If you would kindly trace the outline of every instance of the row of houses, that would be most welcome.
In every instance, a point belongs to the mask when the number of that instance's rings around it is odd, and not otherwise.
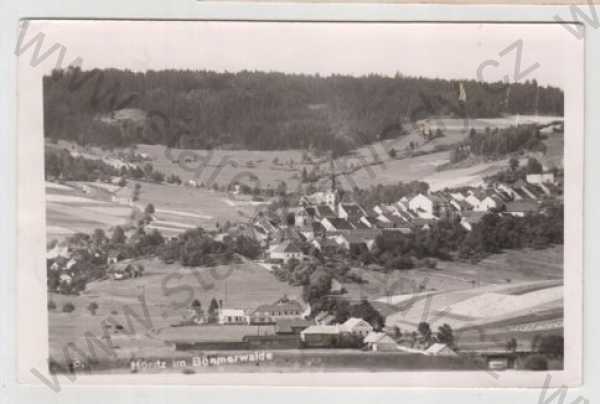
[[[280,260],[301,259],[303,253],[288,230],[292,229],[299,236],[300,240],[308,242],[318,249],[329,243],[348,249],[355,245],[362,245],[369,249],[374,246],[376,237],[386,231],[396,231],[408,234],[418,229],[427,229],[437,220],[458,218],[462,226],[469,231],[487,212],[496,211],[520,217],[539,210],[542,202],[549,198],[555,198],[559,194],[553,173],[529,174],[526,180],[520,180],[511,185],[499,183],[486,187],[464,188],[408,195],[391,204],[379,204],[369,210],[353,201],[341,201],[338,191],[334,189],[300,197],[298,205],[278,212],[281,219],[271,221],[266,215],[256,219],[254,225],[263,240],[277,240],[281,243],[266,243],[269,259]],[[282,235],[281,231],[288,231]]]
[[[289,319],[302,319],[304,314],[304,308],[297,300],[290,299],[286,296],[284,296],[273,303],[260,305],[257,308],[250,312],[245,309],[237,308],[226,308],[222,307],[223,303],[220,301],[220,306],[217,311],[217,323],[223,325],[271,325],[280,320]],[[185,318],[197,324],[204,324],[209,322],[208,317],[201,308],[191,307],[189,312]]]
[[[375,331],[371,325],[366,321],[360,318],[351,317],[342,324],[316,324],[306,328],[299,334],[304,348],[321,348],[344,347],[344,342],[347,337],[351,337],[358,341],[358,345],[367,350],[383,352],[395,352],[402,351],[410,353],[417,353],[434,356],[457,356],[456,352],[445,344],[441,343],[435,343],[424,350],[409,348],[400,344],[389,335],[384,332]]]

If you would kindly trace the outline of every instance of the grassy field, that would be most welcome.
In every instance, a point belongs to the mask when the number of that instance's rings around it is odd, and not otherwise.
[[[489,285],[500,285],[512,283],[557,279],[563,279],[563,246],[556,246],[551,248],[540,250],[513,250],[493,255],[475,264],[453,261],[438,261],[436,269],[419,268],[408,270],[394,271],[387,274],[366,270],[360,271],[362,278],[368,282],[361,284],[352,283],[344,284],[349,296],[355,299],[363,297],[374,299],[382,298],[383,303],[387,301],[386,297],[430,291],[457,290]]]
[[[254,186],[256,181],[251,178],[257,178],[262,188],[269,186],[276,188],[281,182],[285,182],[289,189],[298,188],[302,166],[302,150],[274,150],[264,151],[242,150],[203,150],[171,149],[167,150],[165,146],[155,145],[138,145],[138,151],[149,155],[152,159],[152,163],[156,169],[168,175],[173,174],[177,175],[185,181],[193,180],[199,183],[211,184],[215,182],[221,186],[226,186],[235,182],[241,182]],[[275,159],[279,161],[280,165],[274,164]],[[293,166],[288,165],[290,161],[294,162]]]
[[[140,261],[145,267],[144,277],[120,281],[110,280],[91,282],[84,294],[77,296],[50,294],[48,298],[56,303],[57,309],[49,312],[49,340],[50,352],[53,357],[63,358],[63,347],[71,341],[87,352],[86,331],[100,338],[103,334],[102,322],[110,316],[126,329],[117,333],[113,328],[110,332],[113,345],[118,346],[117,353],[121,358],[128,358],[132,355],[152,355],[169,354],[173,348],[166,345],[160,333],[182,320],[185,310],[193,299],[198,299],[206,310],[212,298],[222,299],[226,308],[240,308],[252,310],[261,304],[274,302],[285,294],[291,298],[300,299],[301,289],[281,282],[263,268],[251,263],[216,268],[183,268],[177,264],[165,265],[154,259]],[[124,333],[129,329],[126,313],[129,309],[144,321],[144,307],[138,298],[140,294],[144,296],[151,324],[144,324],[130,315],[136,338],[131,338]],[[75,311],[63,314],[62,307],[67,301],[75,304]],[[94,316],[87,309],[90,302],[96,302],[99,307]],[[170,328],[169,335],[174,333]]]
[[[84,192],[81,186],[88,183],[79,183],[59,184],[46,182],[46,214],[47,236],[48,240],[61,239],[76,232],[91,232],[97,228],[107,229],[113,226],[126,224],[129,220],[132,211],[130,207],[111,203],[106,190],[92,186],[87,187],[88,193]]]
[[[504,128],[512,125],[537,122],[543,124],[562,119],[561,117],[508,116],[503,118],[466,120],[453,118],[439,118],[420,121],[419,125],[424,124],[434,131],[439,128],[443,131],[444,136],[425,143],[417,128],[410,128],[407,135],[397,138],[374,143],[360,148],[350,155],[342,157],[337,165],[342,167],[357,166],[366,163],[372,164],[350,174],[347,178],[339,180],[342,186],[351,188],[355,185],[364,188],[377,183],[391,184],[403,181],[421,180],[429,183],[432,190],[458,186],[476,186],[482,183],[482,178],[506,168],[509,159],[504,159],[474,164],[468,167],[439,171],[435,169],[449,161],[449,151],[435,152],[436,147],[452,145],[463,142],[472,128],[482,132],[486,127],[495,128]],[[546,154],[535,154],[546,165],[562,166],[563,145],[562,134],[550,135],[545,142],[548,148]],[[392,148],[399,152],[404,151],[411,142],[417,145],[415,151],[425,151],[430,154],[411,158],[395,159],[390,158],[389,152]]]
[[[189,228],[199,226],[207,228],[214,228],[217,222],[223,225],[226,221],[235,222],[248,221],[262,204],[237,199],[229,194],[205,189],[167,184],[140,183],[141,189],[139,200],[134,204],[142,210],[149,203],[153,204],[156,210],[155,219],[150,228],[155,227],[167,235],[176,234]],[[128,189],[124,193],[131,193],[132,184],[128,184]]]

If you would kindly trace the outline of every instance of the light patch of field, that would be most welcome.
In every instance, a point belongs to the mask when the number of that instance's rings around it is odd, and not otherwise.
[[[462,290],[475,287],[499,285],[504,286],[514,283],[530,282],[544,280],[559,280],[563,278],[563,246],[556,246],[547,249],[537,250],[526,249],[520,250],[512,250],[490,256],[475,264],[456,261],[438,261],[436,269],[421,268],[393,271],[386,274],[365,269],[359,269],[360,276],[367,282],[362,284],[352,283],[342,284],[352,299],[366,298],[392,304],[397,296],[404,295],[409,295],[434,291]],[[398,297],[401,301],[405,297]]]
[[[105,201],[101,201],[79,196],[73,195],[65,195],[61,194],[47,193],[46,196],[46,201],[50,203],[54,203],[77,204],[105,204]]]
[[[46,189],[49,190],[56,191],[54,190],[67,191],[74,191],[72,190],[74,189],[69,186],[62,184],[46,181],[45,184]]]
[[[159,214],[163,213],[178,216],[190,217],[195,218],[206,220],[212,219],[212,216],[207,215],[203,215],[194,213],[179,211],[164,209],[158,209],[155,211]]]
[[[562,305],[562,281],[539,281],[535,282],[524,282],[513,285],[491,285],[458,290],[441,292],[422,296],[404,305],[399,303],[397,312],[390,315],[386,318],[386,325],[396,325],[415,329],[419,322],[424,321],[429,322],[433,330],[445,323],[449,324],[455,330],[464,327],[487,323],[509,320],[514,317],[532,316],[535,311],[543,312],[550,308]]]
[[[496,317],[507,314],[516,310],[529,310],[534,307],[542,304],[557,301],[563,299],[563,286],[548,288],[519,295],[510,295],[499,293],[484,293],[457,303],[446,308],[443,310],[455,315],[476,318]]]
[[[64,187],[55,187],[51,186],[46,188],[46,221],[47,227],[46,231],[48,239],[60,239],[77,232],[91,233],[94,229],[99,228],[106,230],[113,226],[126,224],[129,220],[131,208],[87,196],[79,189],[79,185]]]
[[[156,211],[155,218],[160,221],[183,222],[191,225],[212,228],[218,223],[246,221],[255,215],[257,207],[249,205],[235,206],[230,206],[223,201],[227,198],[227,194],[204,189],[166,184],[142,183],[139,199],[136,203],[137,206],[144,207],[151,202],[154,206]]]
[[[211,184],[215,182],[221,186],[239,182],[254,186],[258,182],[261,188],[275,187],[282,182],[287,183],[288,189],[298,187],[300,175],[303,150],[270,150],[266,151],[250,150],[224,150],[220,149],[212,150],[170,149],[160,145],[138,145],[138,152],[146,153],[152,159],[152,163],[156,169],[168,175],[174,174],[179,176],[183,181],[193,180],[199,183]],[[282,163],[289,163],[291,159],[295,162],[293,167],[273,164],[275,159]]]
[[[59,235],[68,235],[73,234],[73,230],[64,227],[49,225],[48,227],[47,225],[47,230],[48,234]]]
[[[157,220],[153,220],[152,224],[158,226],[177,227],[187,229],[192,229],[196,227],[196,226],[184,223],[168,221]]]

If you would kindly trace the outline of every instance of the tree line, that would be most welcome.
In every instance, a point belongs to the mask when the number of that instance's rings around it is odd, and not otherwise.
[[[465,106],[458,103],[458,81],[416,77],[371,75],[358,77],[339,75],[327,76],[250,71],[234,73],[207,71],[173,70],[138,72],[114,69],[83,71],[77,66],[54,71],[43,78],[44,92],[44,124],[46,137],[75,141],[82,144],[97,144],[114,147],[143,142],[182,148],[202,148],[287,149],[292,148],[343,151],[381,139],[403,135],[402,124],[434,115],[484,117],[497,117],[504,113],[563,115],[563,91],[557,88],[540,86],[534,81],[510,84],[510,102],[506,104],[507,95],[502,83],[488,84],[475,81],[463,81],[468,97]],[[115,111],[124,108],[133,108],[145,111],[145,120],[123,120],[116,125],[110,119]]]

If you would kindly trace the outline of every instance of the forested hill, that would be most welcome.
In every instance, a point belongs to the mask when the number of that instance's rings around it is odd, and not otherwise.
[[[563,92],[558,88],[538,86],[535,81],[507,86],[501,83],[489,84],[465,80],[466,104],[459,102],[459,81],[398,76],[388,77],[373,75],[358,77],[335,75],[326,77],[272,72],[258,72],[220,73],[208,71],[171,70],[140,73],[116,69],[83,71],[76,68],[65,70],[57,70],[44,78],[44,104],[45,136],[107,146],[120,146],[135,143],[158,143],[184,148],[205,148],[222,147],[256,149],[312,148],[320,150],[345,150],[387,137],[400,136],[408,123],[431,115],[460,116],[467,114],[472,118],[495,117],[505,113],[563,115]],[[132,113],[116,114],[121,109]]]

